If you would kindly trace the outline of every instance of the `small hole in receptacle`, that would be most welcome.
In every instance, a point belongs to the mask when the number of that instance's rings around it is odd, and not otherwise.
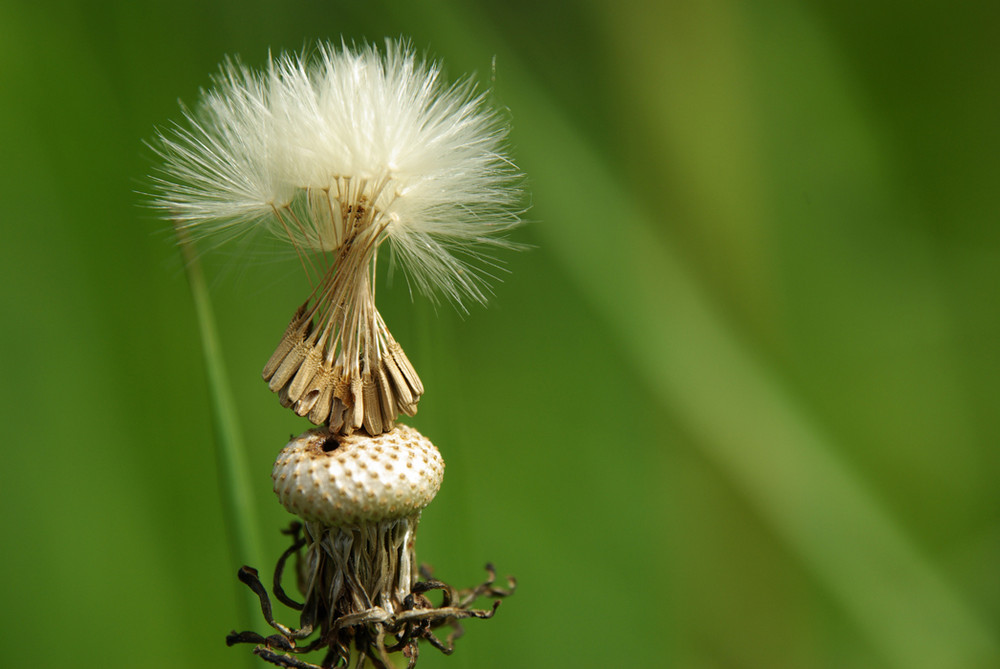
[[[331,435],[326,438],[323,442],[321,446],[322,450],[327,453],[331,452],[335,450],[340,446],[340,442],[338,440],[335,436]]]

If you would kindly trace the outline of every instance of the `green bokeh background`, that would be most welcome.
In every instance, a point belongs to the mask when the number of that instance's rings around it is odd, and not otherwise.
[[[0,473],[1,666],[102,667],[252,666],[248,648],[226,649],[222,638],[239,623],[240,591],[221,508],[206,381],[192,304],[177,248],[137,195],[154,161],[143,140],[178,116],[177,98],[192,103],[226,53],[259,66],[271,50],[297,50],[317,39],[377,40],[402,34],[444,61],[451,76],[477,71],[498,102],[511,110],[513,153],[530,180],[532,223],[515,233],[532,250],[503,256],[509,269],[489,306],[466,315],[410,297],[402,284],[379,290],[381,308],[429,389],[413,423],[434,439],[449,464],[444,487],[422,522],[418,554],[451,583],[473,584],[487,559],[520,578],[521,588],[491,622],[472,621],[450,659],[425,648],[421,667],[980,668],[1000,666],[1000,297],[1000,58],[996,2],[925,3],[698,0],[653,3],[192,1],[10,2],[0,3],[0,159],[4,461]],[[306,426],[279,406],[258,375],[306,285],[295,264],[244,258],[236,249],[206,257],[224,353],[243,429],[267,571],[286,543],[277,531],[290,519],[270,492],[270,462],[288,437]]]

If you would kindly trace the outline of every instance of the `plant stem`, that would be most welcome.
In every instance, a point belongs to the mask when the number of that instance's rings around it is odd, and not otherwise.
[[[239,616],[241,628],[253,629],[260,605],[253,594],[235,579],[237,567],[244,565],[258,567],[262,566],[260,544],[255,522],[255,505],[249,482],[246,453],[235,406],[225,369],[213,311],[201,266],[192,242],[182,230],[176,230],[196,311],[211,402],[216,456],[223,513],[231,555],[234,565],[232,583],[241,591]]]

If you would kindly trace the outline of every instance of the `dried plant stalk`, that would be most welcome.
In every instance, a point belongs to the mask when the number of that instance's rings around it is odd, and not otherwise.
[[[366,661],[381,669],[392,669],[391,654],[402,653],[410,669],[415,667],[419,654],[419,641],[424,640],[445,654],[453,653],[455,640],[463,633],[459,620],[470,618],[491,619],[503,598],[513,594],[517,582],[509,576],[506,589],[495,586],[495,569],[487,564],[487,580],[474,588],[458,590],[434,578],[429,567],[420,568],[419,577],[414,565],[413,540],[416,521],[408,522],[388,521],[392,527],[344,530],[307,523],[306,536],[302,536],[302,525],[294,522],[286,533],[293,537],[293,544],[278,560],[273,581],[274,597],[290,608],[301,611],[299,628],[290,628],[275,620],[270,598],[255,569],[244,567],[238,577],[258,596],[265,619],[278,633],[267,638],[253,632],[231,632],[226,644],[255,643],[254,653],[274,665],[299,669],[327,669],[338,666],[359,666]],[[302,604],[287,596],[281,585],[286,560],[294,554],[298,560],[297,581],[306,599]],[[326,653],[319,666],[294,656],[326,648]],[[472,609],[474,602],[483,597],[495,599],[490,609]],[[447,625],[452,629],[443,641],[433,631]],[[439,589],[442,603],[434,604],[426,594]]]

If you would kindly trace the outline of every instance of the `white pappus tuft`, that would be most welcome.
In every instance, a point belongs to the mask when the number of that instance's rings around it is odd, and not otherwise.
[[[313,292],[296,314],[263,374],[284,404],[315,422],[346,433],[363,426],[372,435],[391,429],[398,412],[412,415],[424,388],[374,306],[374,266],[379,246],[387,239],[409,280],[426,295],[439,291],[459,304],[467,297],[485,302],[484,247],[510,246],[502,235],[520,222],[520,174],[505,152],[507,125],[469,78],[450,85],[443,80],[439,64],[419,59],[407,43],[387,39],[384,52],[369,44],[358,47],[320,45],[312,56],[283,55],[270,59],[264,72],[255,72],[234,60],[227,60],[195,110],[184,110],[186,123],[160,133],[155,148],[164,162],[157,176],[153,204],[190,236],[226,238],[266,231],[291,241],[313,283]]]

